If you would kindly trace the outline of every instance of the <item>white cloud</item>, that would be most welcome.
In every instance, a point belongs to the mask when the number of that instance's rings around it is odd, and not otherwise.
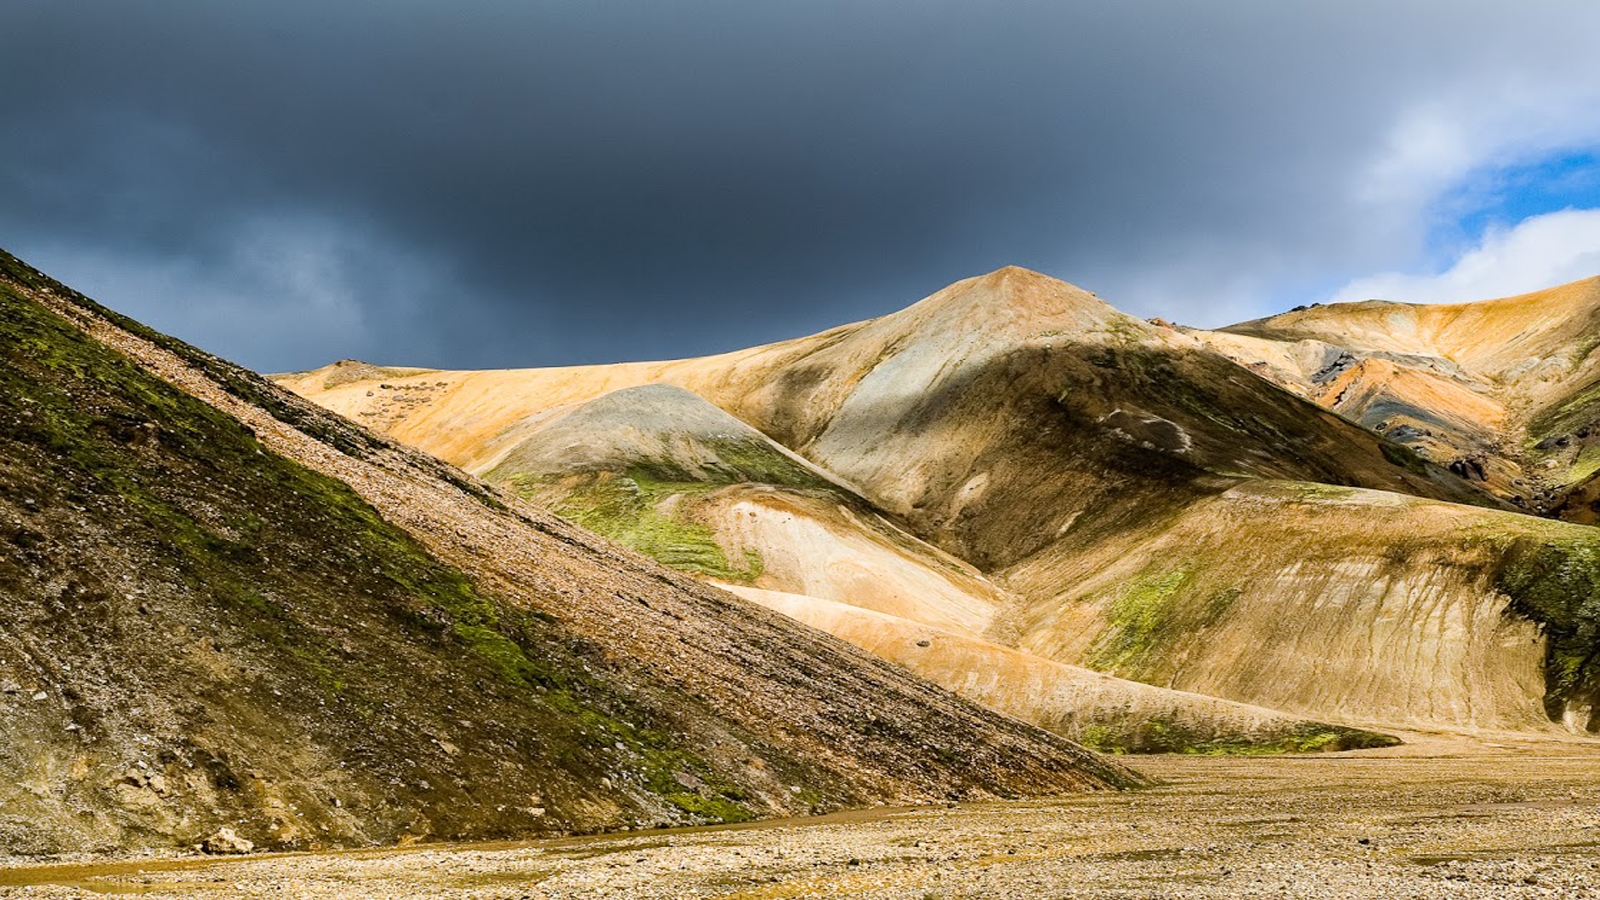
[[[1552,89],[1559,79],[1532,81],[1525,77],[1466,78],[1448,92],[1400,109],[1374,157],[1355,169],[1349,192],[1361,207],[1394,208],[1410,219],[1419,236],[1425,226],[1421,211],[1475,170],[1528,163],[1564,150],[1590,148],[1600,142],[1600,91],[1586,78]]]
[[[1600,275],[1600,209],[1569,210],[1531,217],[1510,228],[1490,229],[1477,246],[1462,254],[1448,270],[1435,274],[1384,273],[1356,279],[1334,293],[1329,302],[1350,302],[1375,299],[1420,303],[1462,302],[1510,296]]]

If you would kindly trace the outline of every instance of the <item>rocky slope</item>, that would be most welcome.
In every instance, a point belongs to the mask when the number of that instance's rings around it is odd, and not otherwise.
[[[965,702],[841,642],[665,569],[322,410],[245,371],[106,311],[10,257],[0,254],[0,577],[8,602],[0,613],[0,850],[27,853],[190,845],[225,827],[259,846],[298,847],[577,831],[802,813],[848,805],[1100,789],[1138,782],[1137,776],[1059,738]]]

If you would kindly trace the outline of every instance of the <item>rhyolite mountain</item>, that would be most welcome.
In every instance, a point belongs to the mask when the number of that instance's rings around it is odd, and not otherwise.
[[[914,537],[837,479],[692,393],[666,384],[621,389],[547,418],[485,476],[669,565],[705,577],[736,594],[837,635],[982,703],[1099,748],[1113,750],[1261,751],[1370,747],[1393,742],[1385,736],[1236,703],[1141,684],[1030,656],[981,637],[1014,598],[974,567]]]
[[[1600,459],[1600,278],[1589,279],[1513,297],[1469,303],[1423,305],[1381,301],[1313,306],[1195,336],[1283,386],[1414,449],[1523,508],[1589,524],[1596,523]]]
[[[0,257],[0,698],[0,853],[45,853],[191,846],[224,827],[264,847],[292,848],[571,832],[809,813],[852,805],[1048,794],[1136,785],[1139,776],[1062,738],[961,699],[855,647],[671,570],[311,404],[254,374],[116,315],[5,254]]]
[[[984,666],[880,644],[876,634],[910,634],[918,626],[1020,655],[1031,663],[1082,667],[1190,695],[1208,695],[1289,715],[1356,725],[1583,732],[1599,725],[1600,531],[1520,514],[1511,496],[1455,459],[1431,458],[1402,431],[1388,436],[1314,402],[1225,344],[1265,339],[1194,332],[1122,314],[1087,291],[1016,267],[957,283],[897,313],[802,338],[700,359],[532,370],[428,371],[347,362],[279,378],[307,398],[504,485],[688,572],[714,578],[986,701],[1017,712],[1023,690],[987,682]],[[708,429],[704,410],[692,414],[698,443],[672,423],[687,412],[684,391],[738,422]],[[669,386],[683,412],[661,413],[667,394],[642,387]],[[1321,347],[1291,348],[1321,373]],[[940,647],[940,637],[920,636],[913,647]]]

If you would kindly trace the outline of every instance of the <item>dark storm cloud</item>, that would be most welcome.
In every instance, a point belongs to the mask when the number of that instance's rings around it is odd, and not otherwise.
[[[439,366],[526,365],[695,354],[788,336],[892,310],[956,279],[1015,262],[1073,280],[1134,311],[1212,324],[1409,259],[1424,245],[1428,201],[1474,165],[1600,137],[1583,115],[1600,71],[1588,46],[1600,20],[1593,4],[1340,3],[1319,11],[1281,3],[751,3],[469,2],[81,3],[11,2],[0,66],[9,104],[0,158],[0,243],[124,310],[261,369],[299,368],[344,355]]]

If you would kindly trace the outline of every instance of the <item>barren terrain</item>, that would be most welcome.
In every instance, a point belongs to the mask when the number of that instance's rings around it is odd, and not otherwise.
[[[1093,794],[1052,800],[869,810],[814,819],[513,844],[460,845],[232,860],[150,860],[0,870],[0,897],[92,897],[125,893],[157,898],[264,897],[550,898],[873,898],[1600,897],[1600,742],[1407,734],[1407,746],[1376,751],[1284,757],[1142,757],[1140,767],[1164,780],[1159,787],[1119,795]]]

